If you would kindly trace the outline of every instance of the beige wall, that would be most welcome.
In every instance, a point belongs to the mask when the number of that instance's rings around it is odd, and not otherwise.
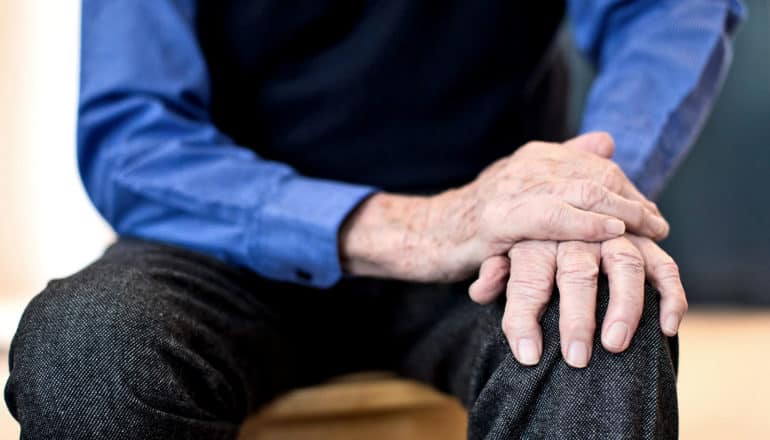
[[[24,302],[41,288],[49,278],[63,276],[76,270],[95,257],[110,238],[108,230],[87,201],[77,176],[74,147],[78,65],[77,60],[79,40],[79,0],[0,0],[0,304]]]

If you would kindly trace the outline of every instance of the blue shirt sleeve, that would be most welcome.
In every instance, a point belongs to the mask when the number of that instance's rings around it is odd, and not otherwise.
[[[577,45],[597,67],[598,75],[589,94],[581,128],[582,132],[601,130],[611,132],[616,142],[615,160],[642,192],[651,197],[658,194],[669,176],[684,157],[699,133],[720,89],[731,60],[732,36],[746,12],[740,0],[570,0],[569,9]]]
[[[369,187],[304,177],[285,164],[264,160],[250,150],[235,145],[209,121],[210,86],[206,65],[194,32],[196,6],[193,0],[83,0],[82,9],[81,82],[78,125],[78,161],[84,185],[95,206],[120,235],[156,240],[187,247],[249,268],[266,277],[320,287],[332,286],[341,276],[337,239],[338,228],[348,213],[374,189]]]

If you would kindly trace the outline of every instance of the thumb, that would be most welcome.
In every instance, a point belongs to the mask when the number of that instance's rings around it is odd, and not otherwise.
[[[583,151],[595,154],[608,159],[611,158],[614,152],[614,141],[608,132],[590,132],[571,139],[565,142],[564,145],[572,148],[576,148]]]

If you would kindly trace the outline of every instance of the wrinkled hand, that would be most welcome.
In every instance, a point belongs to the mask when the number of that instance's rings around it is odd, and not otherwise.
[[[560,144],[532,142],[522,147],[513,154],[492,164],[472,183],[458,190],[445,193],[434,201],[434,212],[456,219],[456,223],[449,222],[446,239],[464,251],[451,257],[460,264],[468,264],[475,270],[486,257],[503,254],[516,242],[527,239],[602,241],[619,236],[624,228],[618,220],[624,222],[626,231],[659,240],[668,234],[669,227],[654,205],[641,194],[615,163],[610,160],[614,147],[612,139],[605,133],[590,133]]]
[[[532,142],[518,149],[515,153],[492,164],[467,185],[428,197],[378,193],[363,202],[349,217],[340,229],[339,252],[342,267],[348,274],[429,282],[445,282],[461,280],[476,272],[485,259],[507,253],[515,243],[525,240],[543,240],[600,242],[621,236],[626,232],[657,239],[665,237],[670,227],[654,205],[644,198],[610,158],[614,147],[611,137],[605,133],[591,133],[573,139],[563,144]]]
[[[640,320],[643,305],[645,276],[661,293],[660,326],[667,336],[675,335],[688,306],[676,262],[650,239],[628,234],[602,243],[523,241],[515,244],[506,256],[498,256],[487,259],[481,267],[478,278],[470,287],[470,298],[481,304],[490,303],[505,289],[506,301],[502,327],[515,356],[524,365],[535,365],[542,354],[542,335],[538,320],[550,300],[555,279],[560,291],[560,329],[562,353],[567,363],[574,367],[585,367],[589,363],[595,328],[595,314],[598,276],[600,268],[607,274],[609,280],[610,300],[601,332],[602,345],[610,352],[621,352],[627,348]]]

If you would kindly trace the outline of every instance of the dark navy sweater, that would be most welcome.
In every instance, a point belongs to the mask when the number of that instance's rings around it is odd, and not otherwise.
[[[216,124],[239,144],[248,146],[264,157],[286,162],[305,175],[365,184],[398,191],[431,191],[466,182],[493,159],[506,155],[524,141],[546,137],[542,121],[548,101],[543,99],[543,84],[555,56],[549,50],[563,13],[562,1],[430,1],[396,0],[366,1],[318,0],[291,1],[213,0],[202,3],[197,26],[212,80],[212,115]]]

